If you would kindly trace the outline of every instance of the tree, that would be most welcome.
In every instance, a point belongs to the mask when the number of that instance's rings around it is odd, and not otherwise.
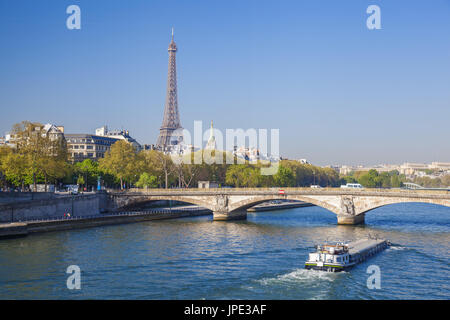
[[[397,170],[393,170],[388,172],[383,172],[379,173],[374,169],[367,171],[361,171],[353,172],[352,175],[343,177],[347,183],[352,183],[357,182],[367,188],[376,188],[374,187],[383,188],[397,188],[402,187],[403,183],[406,179],[405,175],[400,174]]]
[[[79,177],[78,175],[77,183],[80,187],[85,184],[85,180],[83,176],[81,174]]]
[[[11,150],[2,160],[1,166],[4,173],[6,179],[12,184],[17,187],[21,186],[20,187],[23,192],[26,184],[33,183],[29,173],[28,162],[26,155],[16,153]]]
[[[156,152],[155,154],[159,164],[160,169],[161,168],[164,175],[165,187],[167,190],[169,183],[169,175],[174,172],[175,168],[171,158],[170,156],[161,152],[155,151]]]
[[[75,166],[75,173],[79,175],[83,175],[85,187],[88,188],[89,185],[94,185],[97,181],[99,174],[100,171],[98,162],[96,162],[90,159],[86,159],[81,162],[76,163]]]
[[[246,168],[246,165],[242,164],[235,164],[229,166],[226,172],[226,183],[230,185],[232,185],[238,188],[242,186],[243,186],[245,178],[244,176],[244,172]]]
[[[447,174],[443,176],[441,180],[442,186],[445,187],[450,187],[450,174]]]
[[[150,175],[147,173],[145,172],[141,174],[138,181],[137,180],[136,186],[140,188],[149,188],[149,187],[153,188],[158,186],[158,180],[156,176]]]
[[[295,186],[295,177],[293,171],[289,168],[282,165],[280,165],[278,169],[278,172],[274,175],[274,179],[277,186],[284,187],[290,187]]]
[[[399,178],[399,175],[392,175],[391,178],[391,187],[395,188],[399,188],[403,185],[402,184]]]
[[[39,123],[33,123],[28,121],[24,121],[14,125],[11,132],[11,136],[15,147],[13,152],[21,159],[26,162],[27,171],[31,174],[32,178],[33,190],[36,191],[36,185],[39,177],[42,177],[47,191],[47,184],[51,178],[55,180],[61,178],[66,174],[67,148],[65,141],[61,135],[55,135],[45,130],[43,125]]]
[[[6,146],[0,146],[0,187],[3,187],[3,189],[6,185],[6,178],[4,170],[3,164],[6,158],[9,154],[11,152],[11,148],[10,148]]]
[[[261,181],[260,168],[256,166],[248,164],[235,164],[231,165],[227,168],[226,173],[225,182],[230,185],[234,185],[236,187],[257,187]]]
[[[182,167],[181,176],[180,174],[181,182],[181,186],[185,188],[189,188],[191,184],[196,177],[201,168],[201,166],[197,164],[183,164]]]
[[[377,187],[377,182],[379,181],[378,177],[378,173],[376,170],[372,169],[366,173],[362,174],[358,179],[358,182],[363,186],[367,188],[373,188]]]
[[[135,148],[128,142],[123,140],[119,140],[112,145],[109,151],[105,153],[105,157],[100,160],[99,167],[106,172],[112,174],[120,181],[121,189],[125,188],[124,187],[124,181],[129,181],[127,182],[132,183],[138,172],[137,169],[137,156]]]

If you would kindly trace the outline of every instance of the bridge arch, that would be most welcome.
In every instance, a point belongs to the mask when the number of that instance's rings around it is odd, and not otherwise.
[[[256,196],[249,198],[236,202],[230,206],[230,212],[234,211],[245,210],[260,203],[268,201],[277,200],[295,200],[313,204],[317,206],[321,207],[335,214],[339,214],[340,208],[328,202],[319,199],[306,196],[298,195],[277,196],[271,195],[266,195],[262,196]]]
[[[440,199],[430,199],[408,198],[379,198],[375,199],[371,199],[364,201],[364,205],[357,209],[356,214],[364,214],[375,209],[388,205],[402,203],[424,203],[440,205],[446,207],[450,207],[450,200]]]
[[[166,201],[170,200],[183,202],[200,206],[213,211],[213,205],[210,201],[206,201],[202,199],[199,199],[195,197],[174,196],[166,195],[162,196],[152,195],[142,195],[138,196],[128,196],[125,201],[122,196],[119,201],[115,201],[115,211],[119,211],[127,208],[132,206],[136,206],[147,202],[156,201],[163,200],[161,201]]]

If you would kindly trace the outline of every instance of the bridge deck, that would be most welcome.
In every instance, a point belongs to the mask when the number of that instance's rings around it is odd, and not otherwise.
[[[321,189],[303,188],[220,188],[202,189],[191,188],[187,189],[132,189],[125,191],[110,190],[109,193],[115,195],[124,195],[135,196],[146,195],[164,196],[185,195],[199,196],[206,195],[215,195],[219,194],[226,195],[278,195],[281,197],[289,195],[341,195],[364,196],[404,197],[415,198],[421,198],[450,199],[450,190],[438,190],[382,189],[372,189],[352,190],[340,188],[325,188]],[[284,194],[279,194],[280,189],[284,191]]]

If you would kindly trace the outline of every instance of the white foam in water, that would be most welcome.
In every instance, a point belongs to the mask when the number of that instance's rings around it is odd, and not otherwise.
[[[326,281],[331,282],[335,280],[339,273],[333,273],[321,271],[302,269],[298,269],[286,274],[278,276],[274,278],[264,278],[256,281],[264,285],[269,285],[279,283],[317,283],[322,281]]]
[[[391,246],[386,250],[403,250],[407,249],[407,247],[397,246]]]

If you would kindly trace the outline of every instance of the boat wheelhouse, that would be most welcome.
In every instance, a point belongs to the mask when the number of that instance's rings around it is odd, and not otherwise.
[[[336,244],[332,244],[316,245],[316,252],[313,253],[309,253],[309,258],[305,265],[305,269],[323,270],[332,272],[341,271],[349,267],[350,261],[350,256],[348,250],[348,244],[341,242],[337,242]]]

